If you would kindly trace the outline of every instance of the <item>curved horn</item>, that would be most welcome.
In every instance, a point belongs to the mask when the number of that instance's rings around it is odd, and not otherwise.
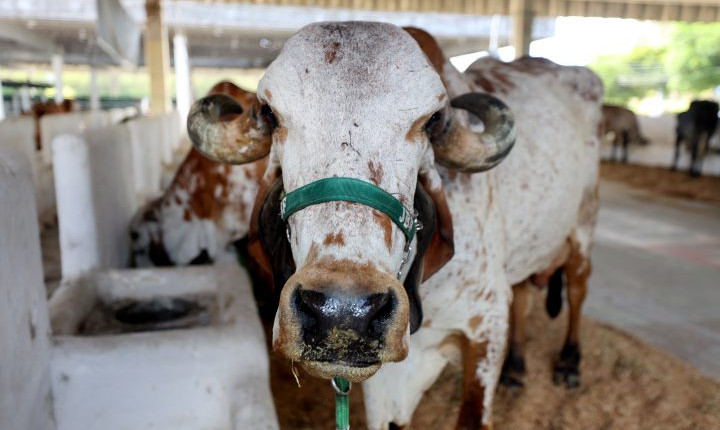
[[[467,110],[471,115],[471,122],[473,115],[479,118],[484,125],[484,131],[477,133],[462,125],[454,114],[450,113],[445,129],[441,137],[432,140],[436,161],[446,167],[472,173],[486,171],[500,163],[508,154],[514,145],[516,136],[513,115],[509,107],[495,97],[482,93],[466,93],[451,100],[450,104],[452,108]]]
[[[240,164],[252,162],[265,156],[269,153],[272,140],[269,127],[258,115],[260,108],[259,103],[256,98],[246,110],[234,99],[224,94],[212,94],[195,102],[188,115],[187,126],[189,136],[195,148],[208,157],[217,161],[230,164]]]

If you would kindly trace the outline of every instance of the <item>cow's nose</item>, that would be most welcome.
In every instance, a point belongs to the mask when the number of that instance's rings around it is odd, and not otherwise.
[[[339,330],[365,341],[380,340],[385,334],[392,317],[397,300],[392,292],[370,294],[362,296],[354,295],[343,292],[321,292],[300,287],[296,290],[294,299],[296,311],[299,319],[305,343],[309,346],[317,346],[321,343],[326,342],[333,332]]]

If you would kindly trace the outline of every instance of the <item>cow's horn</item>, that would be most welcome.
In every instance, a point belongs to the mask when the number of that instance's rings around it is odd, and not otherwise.
[[[482,122],[485,129],[481,132],[477,133],[462,125],[456,115],[450,114],[449,123],[447,129],[440,138],[432,140],[436,159],[440,164],[450,168],[466,172],[480,172],[490,169],[502,161],[508,154],[514,145],[516,136],[512,112],[504,103],[492,96],[481,93],[467,93],[452,99],[450,104],[451,108],[467,110],[471,115],[477,116]]]
[[[223,94],[214,94],[203,98],[194,103],[188,115],[187,123],[188,133],[195,148],[208,157],[217,161],[230,164],[240,164],[252,162],[265,156],[269,153],[272,139],[268,125],[258,115],[260,109],[259,102],[255,102],[250,109],[244,110],[240,104],[231,97]]]

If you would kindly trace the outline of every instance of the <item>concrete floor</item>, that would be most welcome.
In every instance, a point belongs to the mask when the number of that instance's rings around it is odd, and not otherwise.
[[[585,308],[586,315],[619,327],[667,351],[708,375],[720,380],[720,205],[695,202],[659,196],[645,191],[629,188],[619,183],[603,182],[600,189],[601,206],[592,255],[594,267]]]

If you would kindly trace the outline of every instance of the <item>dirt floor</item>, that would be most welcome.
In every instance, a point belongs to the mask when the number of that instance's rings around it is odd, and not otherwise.
[[[585,319],[582,330],[583,352],[581,388],[571,389],[553,385],[551,378],[551,365],[562,344],[565,327],[565,313],[556,320],[549,320],[541,306],[536,306],[529,319],[526,363],[528,372],[524,389],[499,388],[494,406],[495,430],[598,430],[602,429],[635,430],[720,430],[720,383],[703,376],[695,370],[671,357],[667,354],[607,325]],[[332,389],[327,381],[317,380],[298,370],[302,388],[298,388],[288,362],[275,356],[272,360],[272,387],[282,430],[334,429],[334,404]],[[425,395],[413,418],[412,429],[452,430],[459,411],[461,397],[461,371],[450,365]],[[351,393],[351,429],[366,429],[360,386],[354,386]]]
[[[653,191],[665,195],[684,198],[720,203],[720,177],[705,176],[698,178],[692,178],[684,171],[672,171],[667,168],[650,167],[637,165],[603,162],[601,166],[600,174],[603,179],[622,182],[628,185]]]

